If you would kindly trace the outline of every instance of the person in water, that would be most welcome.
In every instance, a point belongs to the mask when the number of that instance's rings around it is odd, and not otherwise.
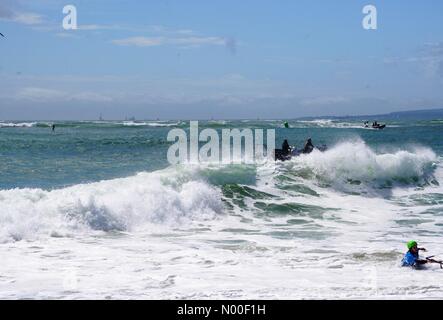
[[[314,149],[314,145],[313,145],[311,137],[310,139],[309,137],[305,143],[304,147],[302,151],[302,153],[307,154],[311,153]]]
[[[56,131],[55,130],[55,124],[52,124],[52,132]]]
[[[282,145],[282,151],[283,155],[289,155],[291,150],[290,151],[290,147],[288,141],[285,139]]]
[[[402,265],[403,267],[408,266],[415,268],[417,268],[422,265],[426,264],[430,261],[424,260],[419,258],[419,251],[426,251],[426,249],[424,248],[418,248],[418,245],[416,241],[410,241],[407,243],[408,251],[405,255],[402,260]]]

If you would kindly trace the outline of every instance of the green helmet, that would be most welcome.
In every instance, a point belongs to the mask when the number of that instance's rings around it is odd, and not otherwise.
[[[417,246],[417,242],[413,240],[411,242],[410,240],[407,244],[407,246],[409,250],[415,246]]]

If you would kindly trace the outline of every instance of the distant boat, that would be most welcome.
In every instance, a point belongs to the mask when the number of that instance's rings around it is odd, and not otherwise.
[[[380,130],[385,128],[386,127],[385,123],[384,125],[376,124],[378,125],[372,125],[372,128],[375,129],[379,129]]]
[[[365,121],[364,123],[364,127],[367,128],[369,128],[381,130],[385,128],[386,126],[386,124],[381,125],[376,122],[374,122],[370,127],[369,122],[370,121]]]

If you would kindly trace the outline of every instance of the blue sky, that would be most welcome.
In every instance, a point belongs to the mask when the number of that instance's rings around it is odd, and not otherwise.
[[[0,30],[6,37],[0,39],[0,119],[97,119],[101,112],[106,119],[120,119],[134,116],[139,119],[272,118],[292,118],[304,116],[369,114],[394,111],[443,107],[443,2],[438,0],[412,1],[365,1],[355,0],[267,1],[195,0],[181,1],[91,0],[85,1],[35,0],[1,0],[0,5]],[[66,31],[62,28],[63,6],[73,4],[77,9],[79,29]],[[376,5],[378,16],[378,30],[362,29],[363,7],[369,4]]]

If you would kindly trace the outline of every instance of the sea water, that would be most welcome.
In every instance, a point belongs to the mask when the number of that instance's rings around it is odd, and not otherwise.
[[[200,127],[219,130],[227,128],[276,129],[277,147],[287,138],[291,145],[301,148],[305,139],[311,137],[315,145],[328,145],[326,153],[318,151],[275,164],[245,165],[198,164],[170,166],[166,157],[170,144],[166,139],[170,128],[189,129],[189,121],[55,121],[55,132],[51,130],[52,122],[36,121],[0,122],[0,298],[25,299],[217,299],[405,298],[443,298],[443,273],[437,264],[420,271],[399,267],[407,240],[415,239],[432,254],[443,258],[443,121],[391,121],[385,130],[364,129],[361,121],[319,119],[312,121],[289,121],[290,129],[284,129],[281,120],[206,121],[198,123]]]

